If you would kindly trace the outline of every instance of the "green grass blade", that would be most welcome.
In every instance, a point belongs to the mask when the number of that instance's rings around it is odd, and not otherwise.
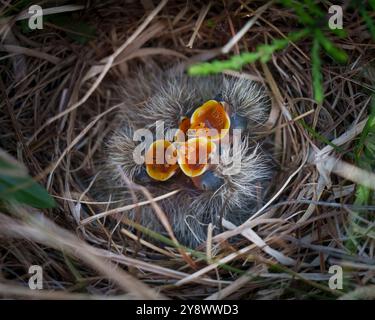
[[[360,13],[368,28],[373,39],[375,40],[375,24],[371,17],[367,11],[363,4],[361,4],[359,9]]]
[[[305,37],[310,33],[310,29],[304,29],[297,32],[294,32],[288,35],[287,39],[278,39],[274,40],[271,44],[267,45],[259,45],[255,52],[249,52],[243,53],[239,55],[234,56],[227,60],[219,61],[220,60],[215,60],[211,62],[200,63],[192,65],[188,70],[188,74],[193,76],[202,75],[216,74],[221,72],[225,70],[237,70],[247,64],[252,63],[260,59],[263,63],[269,60],[275,51],[281,50],[287,46],[290,42],[294,42],[299,40]]]
[[[321,67],[320,48],[319,40],[316,37],[313,41],[313,44],[311,52],[312,72],[313,89],[314,93],[314,97],[317,103],[321,104],[324,100],[323,79]]]
[[[311,127],[302,119],[298,120],[298,121],[311,135],[311,136],[319,141],[331,146],[332,147],[338,152],[343,152],[343,149],[338,146],[334,144],[325,137],[319,133]]]
[[[317,29],[315,29],[315,39],[317,39],[318,40],[320,44],[331,57],[336,61],[340,63],[344,63],[348,60],[348,56],[346,52],[343,50],[335,46],[333,42],[325,36],[321,30]]]

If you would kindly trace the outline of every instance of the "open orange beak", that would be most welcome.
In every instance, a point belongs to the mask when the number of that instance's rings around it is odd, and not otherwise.
[[[230,118],[223,105],[219,102],[215,100],[209,100],[201,106],[195,110],[191,117],[190,121],[191,123],[189,133],[190,136],[204,136],[213,141],[218,140],[222,138],[228,133],[230,126]]]
[[[186,143],[179,145],[177,160],[179,165],[181,169],[187,176],[192,177],[196,177],[202,174],[207,170],[210,165],[209,163],[212,156],[216,152],[216,147],[215,143],[209,140],[205,137],[199,137],[195,138],[189,139]]]
[[[177,157],[177,151],[173,144],[166,140],[155,140],[150,146],[146,153],[145,157],[146,167],[146,171],[149,176],[155,180],[160,181],[165,181],[172,177],[178,170]]]

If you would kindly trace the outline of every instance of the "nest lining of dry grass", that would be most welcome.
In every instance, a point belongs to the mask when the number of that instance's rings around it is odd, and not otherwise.
[[[345,67],[328,63],[323,67],[326,98],[323,105],[316,105],[312,98],[309,50],[311,44],[308,39],[288,47],[266,64],[258,63],[248,66],[241,72],[227,71],[236,76],[245,76],[267,85],[273,103],[270,116],[260,135],[271,137],[275,147],[274,154],[280,167],[267,193],[269,201],[265,204],[259,198],[259,211],[243,226],[234,226],[228,221],[224,221],[225,232],[213,238],[209,236],[207,243],[194,251],[184,248],[173,248],[173,242],[160,246],[125,229],[121,213],[135,205],[130,203],[127,208],[110,212],[106,203],[97,202],[90,189],[98,171],[95,159],[100,152],[105,138],[113,128],[113,118],[117,107],[111,103],[111,93],[103,85],[107,80],[118,81],[128,76],[134,65],[146,63],[151,58],[162,66],[180,62],[187,63],[216,57],[225,58],[220,52],[263,3],[234,1],[230,4],[175,1],[161,1],[156,8],[132,0],[125,6],[115,0],[102,2],[74,12],[74,17],[95,26],[96,36],[83,46],[74,42],[66,31],[51,24],[44,30],[24,35],[13,18],[1,26],[4,56],[1,65],[6,98],[1,100],[1,147],[25,163],[31,175],[45,185],[58,202],[58,208],[43,211],[13,205],[0,213],[1,256],[0,293],[3,297],[52,298],[127,298],[224,299],[335,298],[344,296],[342,292],[330,290],[327,285],[329,265],[340,264],[345,268],[346,291],[363,290],[366,296],[374,296],[374,239],[369,235],[358,240],[352,253],[347,248],[356,183],[366,181],[373,189],[375,179],[354,166],[348,155],[365,124],[373,85],[363,72],[373,61],[374,45],[355,12],[344,15],[344,24],[349,36],[344,39],[336,39],[338,44],[349,51],[350,61]],[[293,31],[298,26],[293,12],[271,3],[244,36],[232,46],[230,54],[254,49],[257,44],[264,43]],[[31,293],[27,286],[29,265],[43,265],[45,291]],[[302,118],[318,132],[344,150],[339,153],[315,138],[299,123]],[[155,199],[142,205],[153,205],[157,214],[163,218]],[[237,235],[236,241],[227,241]]]

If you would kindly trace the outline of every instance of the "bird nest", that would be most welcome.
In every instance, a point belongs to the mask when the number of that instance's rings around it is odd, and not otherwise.
[[[223,70],[226,75],[248,78],[267,87],[272,103],[268,119],[257,134],[272,141],[272,154],[278,165],[271,186],[258,195],[256,213],[242,225],[235,225],[224,219],[221,232],[215,236],[208,227],[207,241],[195,248],[178,245],[173,235],[173,229],[147,187],[133,186],[148,200],[130,202],[119,209],[110,209],[109,203],[99,199],[92,187],[100,170],[96,158],[103,153],[104,140],[114,130],[116,109],[111,91],[105,83],[119,83],[138,67],[153,62],[163,67],[179,63],[187,67],[194,62],[224,59],[241,52],[256,50],[257,45],[269,43],[299,29],[298,17],[291,9],[272,3],[260,12],[261,1],[210,2],[162,1],[156,6],[156,1],[99,1],[87,7],[67,4],[60,12],[45,17],[43,28],[29,31],[20,16],[25,8],[6,6],[0,10],[8,16],[0,23],[2,38],[1,79],[2,93],[0,122],[1,148],[24,164],[30,173],[56,200],[54,209],[38,209],[14,203],[3,204],[0,216],[1,258],[0,296],[7,297],[50,298],[105,298],[118,297],[192,299],[290,299],[374,297],[374,220],[371,205],[358,206],[358,186],[374,188],[374,174],[362,168],[354,155],[368,118],[373,84],[369,70],[374,56],[374,43],[357,11],[349,8],[344,14],[345,38],[334,37],[335,45],[348,51],[348,62],[340,65],[322,56],[322,73],[325,96],[323,104],[314,101],[310,52],[312,40],[308,37],[274,53],[268,62],[259,61],[245,66],[240,70]],[[126,218],[126,211],[150,205],[166,227],[166,233],[155,233]],[[43,270],[43,291],[28,290],[29,267],[38,264]],[[329,285],[333,265],[343,269],[344,286],[340,291]],[[241,38],[235,36],[253,16],[255,22]],[[174,197],[176,193],[171,192],[161,197]],[[221,50],[229,43],[229,52]]]

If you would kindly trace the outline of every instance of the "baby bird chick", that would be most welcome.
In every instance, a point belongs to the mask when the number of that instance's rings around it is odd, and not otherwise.
[[[134,195],[123,180],[123,173],[131,181],[146,187],[155,198],[174,190],[181,190],[176,194],[157,202],[166,215],[177,239],[184,245],[195,247],[206,240],[208,223],[212,223],[215,233],[221,229],[220,222],[222,217],[236,224],[243,222],[254,212],[256,187],[269,178],[268,160],[261,149],[253,140],[253,129],[266,120],[268,111],[268,99],[263,88],[254,82],[247,79],[221,75],[205,77],[189,77],[178,67],[165,71],[154,67],[138,70],[133,77],[116,86],[115,94],[124,104],[118,115],[119,125],[106,144],[103,178],[107,187],[100,192],[108,199],[121,200],[120,205],[134,203]],[[184,127],[183,131],[187,129],[195,111],[208,101],[222,105],[230,123],[226,149],[218,144],[219,161],[214,165],[207,165],[197,177],[187,176],[185,170],[178,170],[176,163],[173,167],[166,165],[165,170],[174,169],[172,173],[165,171],[162,179],[154,179],[146,164],[135,163],[134,154],[141,141],[135,141],[134,134],[138,129],[150,129],[154,134],[157,129],[157,122],[164,124],[163,132]],[[164,233],[163,227],[151,206],[147,205],[126,213],[129,218],[152,230]],[[232,136],[234,128],[242,131],[235,150],[235,140]],[[141,196],[138,192],[138,201],[142,201]]]

